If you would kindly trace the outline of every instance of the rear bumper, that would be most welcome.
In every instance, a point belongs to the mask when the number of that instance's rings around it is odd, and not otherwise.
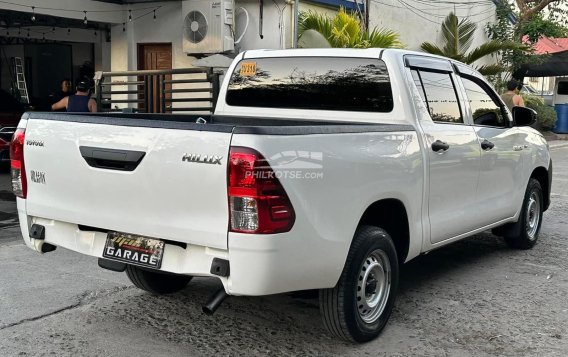
[[[331,271],[318,272],[313,269],[314,259],[306,259],[307,252],[299,252],[294,238],[287,234],[255,236],[231,233],[229,237],[229,251],[188,244],[186,248],[166,243],[162,263],[160,270],[180,274],[218,278],[222,282],[227,293],[233,295],[266,295],[290,291],[333,287],[336,282],[335,272]],[[80,230],[78,224],[27,216],[23,210],[19,210],[20,225],[26,245],[37,252],[41,252],[42,244],[46,243],[95,257],[102,257],[107,235],[103,232]],[[214,258],[229,260],[230,274],[227,278],[210,273]],[[34,224],[45,226],[45,239],[41,241],[29,237],[29,228]],[[25,200],[19,200],[21,204],[25,204]]]

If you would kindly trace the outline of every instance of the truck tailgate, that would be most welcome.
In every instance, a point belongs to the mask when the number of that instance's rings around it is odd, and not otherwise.
[[[29,121],[26,130],[25,162],[28,181],[28,194],[26,202],[26,210],[28,215],[93,227],[223,249],[227,249],[228,209],[227,196],[227,158],[232,134],[230,130],[210,131],[101,124],[95,123],[34,119]],[[135,162],[143,155],[140,162]]]

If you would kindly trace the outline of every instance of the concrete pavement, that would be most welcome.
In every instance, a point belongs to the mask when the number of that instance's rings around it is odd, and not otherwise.
[[[154,296],[133,288],[124,275],[99,269],[95,259],[61,249],[42,256],[23,246],[18,228],[0,228],[0,355],[5,356],[21,355],[28,356],[127,356],[288,355],[403,356],[416,355],[485,356],[494,355],[527,356],[568,356],[568,249],[566,213],[568,209],[568,146],[553,148],[554,172],[551,208],[545,215],[540,241],[531,251],[509,250],[500,239],[486,232],[418,258],[403,267],[399,299],[389,324],[379,339],[363,345],[353,345],[329,338],[321,326],[317,300],[312,293],[286,294],[264,297],[229,297],[213,317],[202,315],[201,305],[218,284],[212,279],[194,279],[183,292],[169,296]]]

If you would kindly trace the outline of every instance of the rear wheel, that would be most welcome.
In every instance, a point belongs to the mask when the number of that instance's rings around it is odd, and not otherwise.
[[[192,278],[191,276],[181,275],[168,273],[146,269],[131,265],[127,265],[126,269],[126,273],[131,282],[137,287],[154,294],[168,294],[177,292],[184,289]]]
[[[541,186],[538,180],[531,178],[527,187],[520,215],[518,222],[512,224],[503,234],[505,241],[510,247],[520,249],[531,249],[537,242],[542,222],[543,208],[543,194]]]
[[[361,342],[366,342],[378,336],[386,324],[394,306],[398,284],[398,261],[395,247],[388,233],[381,228],[370,226],[363,226],[358,229],[349,252],[345,266],[339,281],[334,289],[320,289],[320,310],[325,326],[332,335],[352,341]]]

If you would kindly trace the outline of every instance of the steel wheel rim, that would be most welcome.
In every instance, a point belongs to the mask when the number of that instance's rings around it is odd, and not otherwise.
[[[525,226],[528,237],[532,240],[536,239],[536,233],[537,233],[540,221],[540,210],[541,212],[540,198],[537,192],[532,192],[529,198],[526,211],[526,224]]]
[[[377,249],[368,255],[361,266],[359,273],[356,296],[357,300],[357,308],[360,318],[366,323],[371,324],[377,321],[382,314],[387,304],[391,286],[391,275],[392,275],[389,258],[384,251]]]

